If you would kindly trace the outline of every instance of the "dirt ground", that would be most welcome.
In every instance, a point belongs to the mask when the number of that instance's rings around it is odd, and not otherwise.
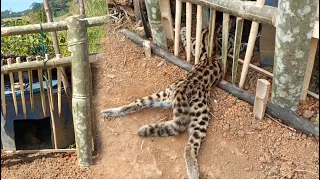
[[[183,153],[188,138],[186,133],[176,137],[156,138],[141,138],[137,136],[137,130],[142,125],[163,120],[170,120],[172,116],[171,110],[151,109],[142,111],[118,118],[103,119],[99,113],[102,109],[120,106],[136,99],[150,94],[166,87],[179,78],[184,77],[186,72],[156,56],[149,59],[145,58],[142,49],[119,33],[115,33],[108,36],[103,45],[104,57],[92,65],[92,69],[94,73],[93,82],[96,133],[97,147],[98,151],[94,155],[93,165],[89,168],[81,168],[77,167],[76,153],[52,153],[17,155],[8,155],[1,153],[1,178],[187,178]],[[213,88],[211,92],[212,115],[206,138],[201,148],[199,156],[200,178],[292,178],[319,179],[319,139],[305,135],[277,122],[273,119],[268,117],[260,121],[254,119],[252,113],[252,106],[217,88]],[[301,111],[308,110],[316,112],[320,103],[310,98]],[[253,79],[245,88],[249,91],[254,91],[256,82],[253,78],[261,77],[254,71],[250,71],[248,80]]]

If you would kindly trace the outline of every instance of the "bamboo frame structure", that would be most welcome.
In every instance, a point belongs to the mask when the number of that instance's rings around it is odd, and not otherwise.
[[[1,74],[1,99],[2,113],[5,120],[6,118],[6,103],[5,98],[6,100],[5,95],[5,91],[4,78],[4,74]],[[3,65],[3,60],[1,60],[1,68]]]
[[[29,69],[28,71],[29,81],[29,87],[30,97],[29,95],[30,99],[31,111],[34,112],[34,102],[33,87],[33,74],[32,70]],[[32,57],[27,57],[26,59],[29,64],[32,60],[31,59],[31,58]]]
[[[176,0],[176,7],[175,24],[175,31],[174,35],[175,33],[174,49],[174,55],[177,56],[179,55],[179,42],[180,36],[181,20],[182,4],[181,0]]]
[[[18,115],[18,109],[17,102],[16,93],[14,85],[14,81],[13,74],[12,71],[10,74],[9,72],[9,76],[11,87],[12,93],[14,105],[16,115]],[[8,66],[10,66],[12,62],[12,59],[10,58],[6,60],[8,61],[7,62]]]
[[[216,10],[214,9],[210,9],[210,17],[209,22],[210,20],[209,27],[209,37],[208,41],[209,46],[207,47],[208,57],[212,57],[213,53],[214,41],[215,28],[216,14]]]
[[[203,10],[202,6],[198,5],[197,6],[197,16],[196,33],[196,39],[195,56],[195,64],[198,64],[199,63],[200,53],[200,47],[202,40],[201,41],[202,36],[201,38],[202,28],[202,18],[203,14],[202,10]]]
[[[241,43],[242,35],[244,20],[243,18],[237,17],[236,22],[235,40],[234,45],[233,53],[234,55],[233,59],[232,72],[232,83],[235,84],[237,71],[238,66],[238,62],[240,51],[240,47]]]
[[[60,118],[61,114],[62,98],[62,93],[61,78],[62,71],[63,69],[62,70],[59,66],[57,69],[57,83],[58,93],[57,91],[58,97],[58,115]],[[60,59],[62,57],[61,54],[57,54],[56,57],[58,59]]]
[[[46,116],[46,106],[45,97],[43,83],[43,70],[40,68],[38,68],[38,80],[40,88],[40,94],[42,107],[43,111],[43,115]],[[36,61],[43,63],[41,59],[41,56],[36,56]]]
[[[18,76],[20,89],[21,97],[22,104],[23,114],[24,118],[26,119],[26,104],[25,100],[24,87],[23,79],[22,75],[22,71],[19,71],[18,74],[19,78]],[[17,57],[16,60],[17,63],[21,63],[21,58],[19,57]]]
[[[191,33],[192,17],[192,4],[188,2],[186,4],[186,42],[187,40],[186,45],[187,61],[190,62],[191,58]]]
[[[244,63],[242,69],[239,85],[240,88],[243,88],[246,78],[248,71],[249,66],[253,52],[254,46],[258,32],[259,27],[259,23],[254,21],[252,21],[248,43],[248,44],[245,55]],[[257,6],[259,7],[263,7],[265,2],[265,0],[257,0]]]
[[[223,78],[224,78],[226,71],[226,66],[227,68],[226,62],[227,64],[228,45],[229,29],[230,19],[230,15],[226,13],[223,13],[223,21],[222,38],[222,52],[221,50],[222,56],[222,64],[223,70],[222,68],[223,74]]]

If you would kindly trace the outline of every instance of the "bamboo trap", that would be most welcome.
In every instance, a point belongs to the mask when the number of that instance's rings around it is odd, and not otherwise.
[[[9,73],[9,77],[11,86],[11,88],[13,99],[14,106],[15,110],[16,116],[18,116],[18,110],[17,103],[16,94],[14,82],[13,73]],[[7,62],[8,66],[10,66],[12,62],[12,59],[10,58],[6,60],[8,61]]]
[[[47,68],[47,74],[46,79],[47,77],[46,81],[48,86],[47,87],[47,91],[49,91],[49,95],[48,98],[50,98],[49,104],[52,109],[54,110],[53,98],[52,85],[52,70],[51,68]],[[45,54],[45,61],[48,61],[50,59],[50,55],[49,54]]]
[[[214,41],[215,25],[216,17],[216,10],[214,9],[210,9],[210,18],[209,22],[210,20],[209,27],[209,40],[208,44],[209,44],[207,48],[208,48],[207,51],[208,53],[208,57],[212,57],[213,53]]]
[[[182,5],[182,1],[180,0],[176,0],[176,7],[175,24],[175,33],[174,50],[174,55],[178,57],[179,53],[179,44],[180,36],[181,20]]]
[[[202,40],[201,41],[202,25],[202,16],[203,18],[202,6],[198,5],[197,6],[197,16],[196,33],[196,40],[195,57],[195,64],[198,64],[199,63],[200,53],[200,47]]]
[[[191,33],[192,17],[192,4],[190,2],[186,2],[186,42],[187,40],[186,44],[187,61],[190,62],[191,58]]]
[[[243,88],[248,71],[249,66],[251,59],[254,47],[254,46],[258,32],[259,24],[258,22],[252,21],[252,23],[249,37],[248,44],[245,55],[244,63],[242,69],[239,85],[240,88]],[[259,7],[263,7],[265,2],[265,0],[257,0],[257,6]]]
[[[226,13],[223,13],[223,22],[222,39],[222,58],[223,74],[223,78],[224,78],[226,71],[226,66],[228,50],[228,43],[229,29],[230,15]]]
[[[23,80],[22,71],[19,71],[18,74],[20,88],[21,98],[23,113],[25,120],[26,118],[26,104],[24,90],[24,85]],[[16,63],[21,63],[21,58],[19,57],[16,58]]]
[[[5,89],[4,78],[4,74],[1,73],[1,99],[2,113],[4,117],[5,120],[6,118],[6,108],[5,93]],[[3,61],[4,61],[2,58],[1,62],[1,66],[3,66]]]
[[[30,99],[31,111],[34,112],[34,103],[33,88],[33,74],[32,70],[28,70],[29,82],[29,87]],[[31,57],[27,57],[26,59],[28,63],[32,61]]]
[[[54,148],[57,149],[56,131],[55,121],[53,111],[52,104],[53,104],[52,100],[50,96],[50,91],[48,89],[49,85],[50,87],[48,80],[46,80],[47,92],[49,104],[49,107],[51,119],[52,128],[54,143]],[[46,73],[43,74],[45,75],[43,76],[48,77],[48,74]]]
[[[232,74],[232,83],[235,84],[237,71],[238,66],[238,62],[240,50],[241,41],[242,37],[243,26],[244,20],[243,18],[237,17],[236,22],[236,26],[235,39],[233,52],[234,56],[233,57]]]
[[[46,116],[46,106],[45,97],[43,83],[43,75],[41,67],[39,70],[38,68],[38,76],[40,89],[41,103],[42,103],[43,115]],[[36,56],[36,60],[38,61],[42,61],[40,56]]]
[[[61,77],[62,79],[61,75],[62,71],[61,67],[58,67],[57,70],[57,81],[58,93],[57,91],[58,95],[58,115],[60,118],[61,114],[61,97],[62,99],[61,92],[62,94],[61,89],[62,89],[61,86]],[[57,54],[56,57],[57,59],[61,58],[61,54]]]

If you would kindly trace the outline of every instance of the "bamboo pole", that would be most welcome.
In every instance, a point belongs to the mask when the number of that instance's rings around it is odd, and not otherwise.
[[[186,4],[186,39],[187,43],[186,41],[187,57],[187,61],[190,62],[191,58],[191,33],[192,17],[192,4],[188,2]]]
[[[242,88],[243,88],[246,78],[248,71],[248,69],[252,55],[254,47],[254,46],[258,32],[259,24],[258,22],[252,21],[252,23],[249,37],[248,44],[245,55],[244,63],[242,69],[241,75],[240,78],[239,87]],[[262,7],[264,6],[265,0],[257,0],[257,6]]]
[[[210,20],[209,27],[209,46],[207,47],[208,57],[212,57],[213,54],[214,42],[215,25],[216,17],[216,10],[214,9],[210,9],[210,18],[209,22]]]
[[[58,145],[57,147],[57,143],[56,126],[55,121],[52,104],[53,104],[51,97],[50,92],[48,89],[49,85],[50,87],[48,80],[44,81],[46,82],[47,89],[47,93],[49,105],[50,115],[52,130],[53,139],[54,145],[54,149],[57,149]],[[49,75],[45,73],[44,73],[47,78]]]
[[[78,0],[79,7],[80,13],[80,18],[83,19],[85,18],[85,7],[84,0]]]
[[[229,14],[223,13],[223,21],[222,38],[222,58],[223,74],[223,78],[224,78],[226,71],[226,66],[228,50],[228,42],[229,32],[230,16]]]
[[[167,49],[167,43],[166,38],[163,27],[162,22],[161,12],[160,9],[159,0],[155,0],[149,1],[151,0],[145,0],[146,9],[147,9],[148,18],[152,34],[153,39],[155,43],[156,44],[160,47],[164,49]]]
[[[4,119],[6,119],[6,108],[5,93],[5,89],[4,78],[4,74],[1,73],[1,101],[2,111]],[[3,61],[4,61],[2,58],[1,63],[1,68],[3,65]]]
[[[26,119],[26,104],[24,90],[24,85],[23,80],[22,71],[19,71],[18,74],[19,82],[21,97],[22,106],[24,118]],[[21,63],[21,58],[19,57],[16,58],[16,63]]]
[[[41,104],[42,102],[43,115],[46,116],[46,106],[45,97],[43,83],[43,73],[41,68],[39,68],[38,71],[38,79],[40,88]],[[36,60],[39,62],[43,63],[40,56],[36,56]]]
[[[58,115],[60,118],[61,114],[61,105],[62,107],[61,103],[62,101],[61,102],[62,97],[61,94],[62,96],[61,92],[62,94],[61,90],[62,92],[61,88],[62,90],[61,83],[61,68],[57,68],[57,81],[58,93],[57,91],[58,95]],[[61,54],[57,54],[56,57],[57,59],[61,58]]]
[[[202,9],[203,11],[202,6],[198,5],[197,6],[197,16],[196,33],[196,41],[195,58],[195,64],[198,64],[199,63],[200,53],[200,47],[202,40],[201,33],[202,35],[202,16],[203,18],[202,13],[203,15]]]
[[[175,33],[174,50],[174,55],[177,56],[179,55],[179,45],[180,41],[179,40],[180,36],[181,20],[182,4],[181,0],[176,0],[176,7],[175,24]]]
[[[253,110],[254,118],[259,119],[257,120],[262,120],[265,114],[265,111],[268,100],[270,88],[270,82],[265,79],[258,79],[256,87],[256,92],[254,104]]]
[[[33,61],[26,63],[17,64],[17,63],[9,65],[5,65],[1,67],[1,73],[6,74],[10,73],[11,72],[25,71],[30,70],[36,70],[40,68],[42,69],[51,68],[61,67],[66,66],[70,66],[71,64],[71,57],[55,58],[51,59],[47,61],[46,62],[45,67],[44,64],[40,56],[40,61]],[[102,56],[104,55],[100,54],[90,54],[89,57],[89,62],[91,63],[95,62]]]
[[[48,98],[50,98],[49,104],[52,109],[54,109],[53,100],[52,85],[52,73],[51,68],[47,68],[46,84],[48,84],[47,89],[47,90],[49,93]],[[50,59],[50,55],[49,54],[45,54],[45,61],[48,61]]]
[[[302,90],[300,100],[306,100],[307,95],[310,82],[313,68],[314,63],[317,49],[318,43],[318,39],[314,38],[311,38],[310,50],[309,51],[308,60],[305,72],[305,76],[304,77]]]
[[[77,150],[75,149],[41,149],[39,150],[22,150],[12,151],[6,150],[2,150],[2,152],[9,154],[20,154],[37,153],[66,153],[70,152],[68,153],[74,152]]]
[[[275,42],[276,46],[275,51],[275,61],[273,69],[274,75],[272,86],[272,102],[277,105],[288,109],[294,112],[297,110],[300,100],[304,77],[305,72],[307,65],[308,53],[310,49],[310,43],[312,36],[316,12],[318,1],[314,0],[310,0],[307,4],[303,1],[279,0],[279,5],[278,9],[276,37]],[[299,14],[293,18],[292,19],[292,14]]]
[[[160,0],[159,3],[161,13],[163,28],[166,38],[172,40],[174,39],[173,27],[172,18],[170,3],[170,0]]]
[[[237,71],[238,66],[238,62],[240,50],[242,35],[244,19],[237,17],[236,22],[236,26],[235,39],[233,53],[234,56],[233,57],[232,74],[232,83],[235,84]]]
[[[10,81],[12,94],[13,98],[14,105],[16,116],[18,116],[18,108],[17,104],[16,93],[14,83],[13,73],[9,73],[9,77]],[[6,60],[8,61],[7,62],[8,66],[10,66],[12,62],[12,59],[10,58]]]
[[[29,85],[30,99],[31,111],[34,112],[34,102],[33,87],[33,74],[32,70],[28,70],[29,81]],[[26,59],[28,64],[29,63],[32,61],[31,58],[32,57],[27,57]]]
[[[1,30],[1,37],[11,36],[16,35],[20,35],[36,33],[58,31],[67,30],[67,24],[64,20],[59,22],[42,23],[40,27],[40,24],[35,24],[22,26],[6,27],[2,27]],[[100,16],[99,17],[85,18],[84,20],[87,28],[88,27],[99,26],[104,24],[108,22],[109,16]]]
[[[71,51],[72,59],[72,92],[72,104],[73,118],[75,133],[76,145],[77,149],[78,161],[80,167],[86,167],[92,165],[92,137],[91,120],[90,95],[89,68],[88,49],[88,45],[86,24],[84,20],[80,20],[77,16],[70,16],[66,20],[68,27],[68,41],[69,51]]]

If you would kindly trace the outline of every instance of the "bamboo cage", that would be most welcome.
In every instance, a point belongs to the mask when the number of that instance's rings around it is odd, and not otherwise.
[[[221,53],[224,75],[226,70],[226,61],[228,57],[233,58],[232,69],[232,83],[236,84],[236,74],[238,67],[238,62],[243,64],[240,78],[239,87],[243,88],[249,68],[259,72],[272,78],[274,76],[272,73],[250,63],[254,46],[258,32],[259,24],[263,24],[275,26],[276,24],[276,19],[278,12],[278,8],[264,5],[264,0],[258,0],[257,2],[222,0],[211,1],[207,0],[176,0],[175,34],[174,49],[174,55],[178,57],[179,51],[179,37],[181,25],[181,10],[185,1],[186,7],[186,53],[187,61],[190,62],[191,56],[191,45],[190,38],[191,40],[192,5],[197,6],[197,11],[196,20],[197,24],[196,29],[195,64],[198,64],[200,53],[201,33],[202,29],[201,25],[202,21],[202,7],[206,7],[210,8],[209,35],[207,51],[210,58],[213,54],[212,50],[214,45],[214,37],[216,17],[216,11],[219,11],[223,13],[223,23],[222,46]],[[319,100],[319,95],[307,90],[309,85],[319,37],[319,26],[318,13],[319,9],[317,9],[316,19],[313,28],[311,28],[312,32],[312,36],[310,44],[310,51],[308,55],[308,62],[306,68],[301,95],[300,99],[305,101],[307,94]],[[243,29],[244,19],[252,21],[251,30],[249,36],[248,45],[245,54],[244,60],[240,59],[239,56],[241,40]],[[235,40],[233,46],[233,54],[227,54],[229,26],[229,15],[236,16],[236,21]]]
[[[105,24],[108,18],[105,16],[90,18],[80,19],[76,16],[70,16],[65,21],[45,23],[41,26],[37,24],[23,26],[5,27],[1,29],[1,34],[2,38],[10,36],[53,31],[68,30],[68,45],[72,55],[69,57],[62,57],[58,54],[56,57],[52,58],[48,55],[44,57],[36,56],[35,58],[27,57],[25,62],[21,62],[21,58],[11,59],[1,59],[1,95],[2,117],[5,119],[7,115],[5,92],[5,84],[4,80],[9,76],[9,84],[11,88],[15,113],[18,115],[18,104],[16,96],[16,89],[18,88],[21,94],[21,100],[24,118],[26,119],[26,103],[24,82],[28,82],[30,90],[30,108],[33,113],[34,107],[34,94],[32,86],[35,81],[33,78],[33,70],[36,70],[40,87],[41,105],[44,116],[47,116],[45,92],[47,93],[50,114],[51,116],[52,133],[54,144],[54,149],[28,150],[10,151],[14,153],[54,152],[67,152],[74,151],[74,149],[57,149],[56,127],[53,113],[57,111],[60,117],[62,106],[61,108],[62,89],[63,81],[61,81],[61,68],[65,66],[72,66],[72,85],[73,89],[72,104],[72,109],[75,137],[77,146],[76,147],[77,154],[80,167],[86,167],[92,165],[92,136],[91,127],[90,104],[90,100],[88,94],[90,95],[89,64],[95,62],[102,54],[88,54],[87,27],[97,26]],[[52,79],[52,70],[56,69],[58,81],[57,103],[53,98]],[[18,83],[14,79],[16,72],[18,75]],[[26,73],[27,78],[23,79]],[[55,105],[59,106],[55,109]]]

